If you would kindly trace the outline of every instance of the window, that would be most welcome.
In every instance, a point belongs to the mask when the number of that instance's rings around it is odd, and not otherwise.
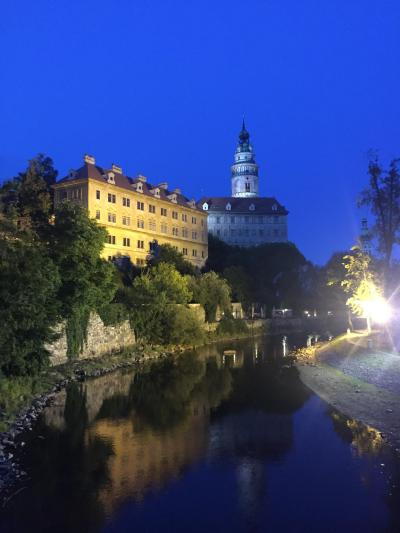
[[[176,220],[178,219],[178,212],[174,211],[172,211],[172,218]]]
[[[263,216],[258,216],[258,223],[261,224],[263,223]]]
[[[122,219],[122,224],[128,226],[132,225],[131,224],[131,220],[130,217],[126,216],[123,216]]]
[[[165,235],[168,231],[168,228],[166,224],[161,224],[161,233],[165,233]]]
[[[125,238],[124,236],[123,241],[123,246],[128,247],[130,247],[130,238]]]
[[[96,199],[99,200],[100,200],[100,190],[96,190]]]
[[[141,258],[137,258],[136,261],[136,265],[140,267],[145,265],[145,260]]]
[[[185,238],[189,237],[188,236],[188,230],[185,228],[183,228],[182,231],[182,236]]]
[[[264,234],[264,230],[263,229],[259,229],[259,236],[263,236]]]
[[[114,194],[108,193],[108,202],[111,203],[116,203],[116,195]]]
[[[221,232],[219,228],[216,232],[217,236],[221,236],[220,235]],[[231,230],[232,235],[234,231],[235,230]]]
[[[196,224],[197,222],[196,217],[192,217],[192,224]]]
[[[274,229],[274,236],[277,237],[279,236],[279,230],[278,229]]]
[[[161,216],[167,216],[167,209],[165,208],[161,208]]]
[[[111,244],[115,245],[116,244],[116,240],[115,236],[109,235],[107,235],[107,243],[109,244]]]
[[[149,229],[152,231],[156,231],[156,222],[154,221],[149,221]]]
[[[275,216],[274,215],[273,220],[275,224],[279,223],[279,216]]]
[[[187,214],[184,214],[183,212],[182,216],[182,220],[183,222],[187,222]]]
[[[140,249],[144,249],[144,241],[142,240],[138,240],[137,243],[137,248]]]
[[[138,219],[137,222],[137,227],[141,229],[144,229],[144,220],[140,219]]]
[[[249,216],[245,216],[244,219],[244,220],[247,225],[250,221],[250,217]]]
[[[151,204],[149,204],[149,212],[155,214],[156,210],[156,206]]]
[[[108,213],[108,222],[112,223],[116,223],[116,215],[112,213]]]
[[[204,221],[205,220],[201,219],[201,226],[204,227]]]
[[[221,217],[217,216],[216,219],[216,223],[219,224],[221,223]]]
[[[197,250],[195,249],[192,250],[192,255],[193,257],[197,257]]]
[[[197,240],[197,232],[192,232],[192,238],[193,240]]]
[[[178,230],[179,232],[178,228],[174,227],[172,229],[172,233],[174,236],[178,236]]]
[[[122,199],[123,206],[128,207],[130,207],[130,198],[124,197]]]
[[[137,201],[137,209],[143,211],[144,211],[144,203],[139,201]]]
[[[231,224],[235,224],[236,221],[234,216],[232,216],[230,220]]]
[[[187,248],[183,248],[182,250],[182,254],[185,256],[189,255],[188,254],[188,250]]]
[[[205,257],[205,253],[203,250],[201,253],[201,257],[204,258]]]
[[[251,183],[247,182],[245,184],[245,190],[246,192],[250,192],[250,184]]]
[[[100,210],[96,210],[96,219],[99,220],[100,220]]]

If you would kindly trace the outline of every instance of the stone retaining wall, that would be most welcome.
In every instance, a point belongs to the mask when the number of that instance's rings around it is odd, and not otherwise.
[[[133,332],[130,327],[129,320],[115,326],[105,326],[98,314],[92,313],[89,320],[87,334],[87,340],[81,353],[77,355],[77,359],[86,359],[100,357],[108,353],[118,352],[135,344],[135,337]],[[63,364],[68,361],[67,354],[67,339],[65,329],[65,323],[59,325],[55,332],[61,335],[56,341],[51,344],[46,346],[50,353],[50,364],[53,366]]]

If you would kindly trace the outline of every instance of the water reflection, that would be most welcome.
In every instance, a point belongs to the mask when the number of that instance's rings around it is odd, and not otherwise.
[[[0,524],[0,530],[29,531],[33,522],[37,531],[100,531],[109,520],[115,531],[130,529],[119,517],[125,508],[133,513],[129,520],[141,531],[145,520],[149,531],[193,531],[214,530],[216,521],[222,520],[225,528],[234,531],[263,531],[271,522],[271,530],[285,530],[273,527],[273,516],[284,504],[269,505],[277,490],[281,501],[286,501],[288,489],[298,482],[299,475],[292,473],[307,460],[307,451],[297,452],[315,446],[315,433],[305,431],[312,394],[301,383],[284,351],[296,345],[306,344],[307,339],[280,338],[259,338],[249,341],[219,343],[155,363],[139,371],[121,371],[72,386],[59,394],[56,403],[48,408],[26,444],[24,462],[30,478],[28,487],[12,500]],[[326,432],[327,443],[335,443],[331,453],[343,452],[337,443],[342,442],[356,471],[360,487],[375,487],[376,469],[386,452],[383,438],[372,429],[347,418],[318,401],[311,414],[317,431]],[[217,489],[221,468],[230,480],[198,517],[198,524],[184,521],[193,519],[190,513],[186,516],[180,501],[188,490],[200,503]],[[169,500],[169,508],[175,510],[179,519],[170,529],[155,518],[160,504],[172,488],[181,486],[185,493]],[[399,496],[392,484],[382,496],[391,512],[392,524],[397,524]],[[216,502],[229,494],[235,494],[228,511]],[[398,476],[398,463],[394,457],[385,458],[391,472]],[[348,465],[340,473],[339,484],[346,484]],[[185,483],[194,475],[199,475],[193,489]],[[277,468],[285,469],[284,483],[275,474]],[[320,461],[339,460],[322,454]],[[292,510],[296,509],[296,501],[287,501]],[[150,515],[142,515],[150,504]]]

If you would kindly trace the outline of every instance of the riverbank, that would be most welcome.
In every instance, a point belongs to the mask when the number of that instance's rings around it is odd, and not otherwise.
[[[297,366],[302,382],[328,403],[350,418],[355,419],[379,431],[384,438],[400,452],[400,356],[374,348],[378,340],[376,335],[368,336],[364,333],[354,333],[336,338],[330,342],[297,351]]]
[[[190,350],[193,346],[143,346],[137,345],[133,348],[91,359],[76,359],[64,364],[51,367],[33,377],[28,376],[3,379],[0,383],[0,406],[1,410],[0,427],[0,500],[6,501],[9,497],[9,493],[16,481],[24,477],[25,473],[20,470],[15,458],[17,450],[25,445],[22,438],[23,433],[32,430],[32,426],[45,408],[53,403],[57,393],[66,388],[71,382],[81,382],[88,378],[101,376],[123,368],[134,367],[140,368],[147,363],[165,357],[176,355],[186,350]],[[214,332],[208,332],[204,345],[226,340],[236,340],[263,334],[263,329],[255,329],[251,331],[222,335],[218,335]]]

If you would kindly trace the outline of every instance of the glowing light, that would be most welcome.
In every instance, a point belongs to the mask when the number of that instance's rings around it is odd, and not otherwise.
[[[383,324],[389,321],[392,315],[392,310],[389,304],[385,299],[381,297],[376,298],[372,299],[362,302],[362,307],[364,312],[364,316],[371,318],[374,322],[378,323]]]

